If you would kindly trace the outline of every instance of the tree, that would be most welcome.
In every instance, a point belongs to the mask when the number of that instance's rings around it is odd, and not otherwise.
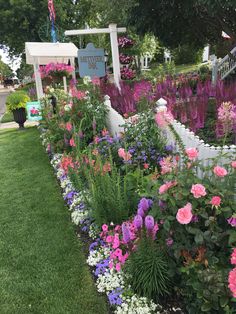
[[[214,44],[219,42],[222,38],[221,36],[222,30],[231,36],[232,42],[236,43],[236,0],[227,0],[223,1],[219,0],[151,0],[147,1],[143,0],[137,0],[135,6],[132,6],[129,11],[129,24],[135,27],[136,31],[140,34],[144,34],[151,31],[169,48],[175,48],[180,45],[191,44],[197,47],[201,47],[207,43]]]
[[[5,45],[5,46],[9,47],[9,50],[12,55],[20,55],[24,50],[25,41],[41,41],[39,34],[39,31],[46,22],[47,22],[49,13],[48,14],[47,0],[39,0],[35,1],[27,0],[0,0],[0,47]],[[63,29],[71,29],[74,25],[78,26],[79,23],[77,11],[78,1],[74,0],[54,0],[54,4],[56,13],[56,24]]]
[[[1,55],[0,57],[0,77],[12,77],[13,75],[12,69],[6,64],[1,60]]]

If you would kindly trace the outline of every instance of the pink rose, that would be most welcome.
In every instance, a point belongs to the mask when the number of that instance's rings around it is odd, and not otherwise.
[[[181,224],[187,224],[191,222],[193,216],[192,211],[192,205],[189,203],[188,203],[182,208],[178,209],[178,211],[176,215],[176,217],[177,221]]]
[[[222,199],[218,196],[213,196],[210,203],[214,206],[216,207],[220,206],[221,200]]]
[[[236,265],[236,249],[235,247],[231,255],[231,263],[232,265]]]
[[[178,183],[175,181],[169,181],[167,182],[161,186],[160,186],[159,190],[159,194],[165,194],[163,193],[167,192],[168,189],[176,185]]]
[[[203,185],[199,184],[194,184],[196,185],[192,185],[191,192],[195,198],[199,198],[206,195],[207,194],[205,190],[205,187]]]
[[[229,283],[228,286],[232,293],[233,297],[235,297],[236,299],[236,266],[234,269],[229,272],[228,283]]]
[[[198,156],[198,152],[196,148],[189,148],[185,150],[185,151],[187,155],[190,160],[195,160]]]
[[[227,175],[228,173],[226,169],[222,167],[218,166],[215,166],[213,170],[213,171],[216,176],[223,177]]]
[[[236,168],[236,161],[232,161],[231,166],[234,168]]]

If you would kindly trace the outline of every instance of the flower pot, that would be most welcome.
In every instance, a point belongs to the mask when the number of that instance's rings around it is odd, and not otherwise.
[[[19,108],[14,110],[13,109],[13,113],[14,121],[19,124],[19,129],[24,129],[24,123],[26,120],[26,112],[25,108]]]

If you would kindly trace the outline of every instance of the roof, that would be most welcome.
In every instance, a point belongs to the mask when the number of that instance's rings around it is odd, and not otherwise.
[[[33,64],[37,63],[38,64],[43,65],[47,64],[51,62],[63,62],[67,63],[68,59],[72,58],[77,57],[78,49],[73,43],[62,43],[56,42],[58,43],[36,42],[26,42],[25,44],[26,58],[26,63],[29,64]]]

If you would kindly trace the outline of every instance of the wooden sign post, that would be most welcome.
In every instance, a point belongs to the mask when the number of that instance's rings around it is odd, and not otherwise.
[[[120,89],[120,83],[119,85],[120,77],[120,66],[119,57],[118,40],[117,33],[120,32],[126,32],[126,28],[125,27],[121,28],[117,28],[117,24],[111,24],[110,23],[109,28],[97,29],[96,28],[92,29],[76,30],[69,30],[65,31],[65,35],[67,36],[82,35],[91,34],[108,33],[110,34],[110,38],[112,54],[112,60],[114,76],[114,80],[117,87]]]

